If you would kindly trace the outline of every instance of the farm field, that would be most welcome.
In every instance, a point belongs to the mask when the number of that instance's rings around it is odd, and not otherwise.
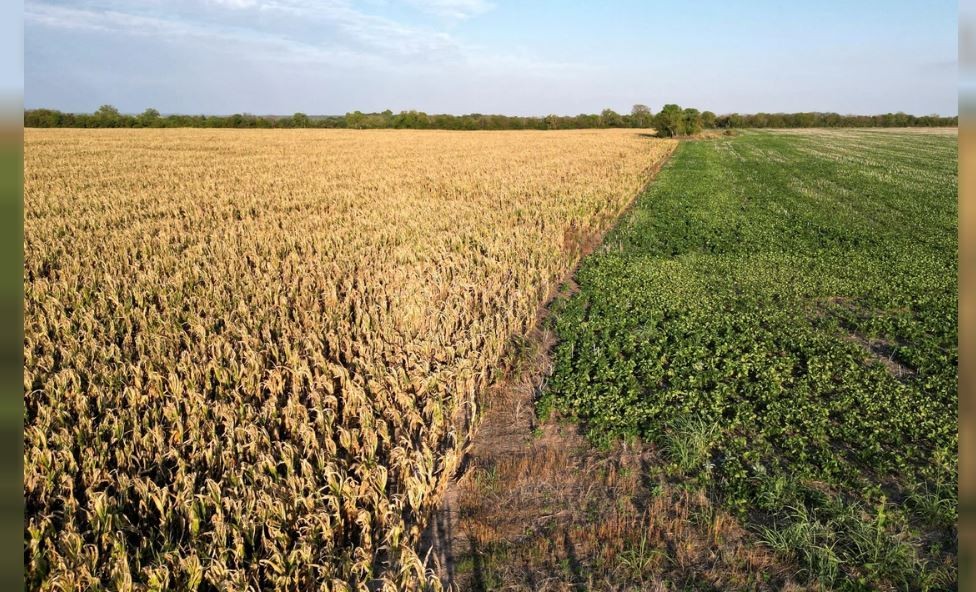
[[[904,131],[807,130],[787,132],[756,131],[707,141],[683,142],[644,195],[576,274],[579,291],[555,303],[553,369],[539,405],[540,413],[578,419],[592,442],[606,444],[635,437],[660,449],[662,462],[646,468],[648,480],[704,495],[734,516],[762,545],[798,567],[797,578],[811,586],[841,589],[952,589],[957,579],[957,138],[954,130],[922,134]]]
[[[29,589],[390,589],[439,585],[414,551],[425,518],[456,466],[480,395],[493,381],[512,338],[524,333],[590,242],[614,222],[677,142],[647,138],[633,130],[474,133],[381,131],[27,130],[24,139],[24,406],[25,576]],[[923,387],[930,398],[904,437],[932,436],[906,463],[911,469],[919,456],[941,459],[942,465],[905,474],[902,483],[944,483],[955,452],[948,433],[929,434],[952,419],[931,417],[949,404],[951,380],[928,348],[905,353],[919,374],[906,383],[889,380],[903,402]],[[900,331],[921,331],[951,312],[936,264],[949,265],[943,234],[926,225],[925,257],[913,268],[926,273],[913,286],[925,316],[892,316]],[[951,189],[937,171],[929,171],[932,191],[924,213]],[[612,428],[617,433],[645,426],[655,415],[643,412],[642,421]],[[560,392],[569,394],[573,383],[563,365]],[[947,203],[943,223],[954,228]],[[932,141],[949,158],[944,142]]]

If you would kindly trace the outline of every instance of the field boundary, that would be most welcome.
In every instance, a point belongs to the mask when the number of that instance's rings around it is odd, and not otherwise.
[[[636,589],[669,590],[668,580],[691,583],[749,585],[762,589],[803,590],[791,577],[797,567],[776,556],[704,493],[686,490],[653,476],[664,463],[659,450],[638,440],[617,443],[603,451],[587,440],[580,424],[555,415],[540,421],[535,406],[552,370],[552,354],[558,338],[547,324],[554,301],[572,296],[579,289],[574,279],[585,257],[591,255],[649,191],[657,176],[681,147],[679,142],[673,151],[647,171],[651,177],[605,231],[587,242],[584,253],[538,312],[532,330],[511,345],[503,379],[489,389],[457,474],[451,479],[423,535],[418,553],[449,589],[485,591],[502,587],[514,590],[620,589],[626,585]],[[597,574],[591,566],[609,557]]]
[[[537,311],[531,328],[525,336],[517,336],[509,346],[504,365],[505,371],[500,381],[490,387],[478,402],[481,412],[465,419],[468,436],[458,468],[446,485],[436,509],[429,519],[418,547],[419,555],[450,589],[456,589],[458,582],[456,564],[459,559],[457,549],[472,545],[458,524],[461,511],[459,507],[464,488],[476,479],[477,464],[472,462],[472,454],[493,454],[510,452],[521,445],[532,446],[531,440],[538,438],[539,421],[535,413],[536,397],[551,369],[551,353],[556,342],[555,335],[544,326],[551,313],[551,306],[557,299],[571,296],[579,289],[574,278],[585,259],[604,243],[605,238],[634,208],[638,200],[646,194],[659,173],[680,147],[680,140],[669,153],[648,167],[646,182],[613,218],[613,222],[602,232],[596,233],[580,242],[578,259]],[[565,434],[577,446],[583,443],[582,434]],[[557,440],[565,435],[561,434],[546,434],[548,440]],[[483,582],[474,588],[484,589]]]

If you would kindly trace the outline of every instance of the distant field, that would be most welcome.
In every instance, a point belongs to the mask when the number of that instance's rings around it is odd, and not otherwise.
[[[474,133],[378,131],[26,130],[24,142],[25,572],[30,589],[366,589],[366,585],[419,586],[429,577],[413,551],[423,518],[456,465],[476,395],[489,384],[510,339],[527,331],[538,310],[596,235],[609,227],[676,143],[643,137],[632,130]]]
[[[694,489],[702,488],[731,510],[772,549],[802,567],[801,579],[843,589],[946,589],[957,585],[957,150],[955,130],[930,133],[860,130],[806,130],[785,132],[752,132],[729,138],[683,143],[648,191],[577,274],[578,293],[557,305],[555,370],[540,408],[580,418],[594,441],[635,436],[657,443],[668,462],[658,470]]]

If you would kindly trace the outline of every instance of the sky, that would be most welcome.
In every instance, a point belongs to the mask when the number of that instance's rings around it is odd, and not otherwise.
[[[494,113],[526,115],[594,113],[608,107],[625,113],[637,102],[658,110],[667,102],[722,113],[821,111],[868,114],[892,112],[951,115],[958,113],[958,4],[954,1],[685,1],[333,0],[24,0],[24,106],[88,113],[107,103],[133,114],[152,106],[164,113],[342,114],[349,111],[420,110],[430,113]]]

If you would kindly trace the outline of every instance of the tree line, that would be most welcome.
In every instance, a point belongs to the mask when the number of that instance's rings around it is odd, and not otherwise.
[[[733,114],[717,115],[713,112],[667,104],[656,115],[645,105],[634,105],[630,113],[620,114],[609,108],[597,114],[526,116],[488,115],[475,113],[462,115],[428,114],[421,111],[366,113],[357,111],[335,116],[310,116],[304,113],[296,113],[290,116],[235,114],[227,116],[163,114],[151,107],[140,114],[124,114],[111,105],[103,105],[93,113],[69,113],[48,109],[24,110],[24,127],[112,128],[167,128],[188,127],[211,128],[316,128],[486,130],[626,128],[655,128],[663,136],[695,135],[706,129],[844,127],[941,127],[958,125],[958,116],[946,117],[935,115],[917,116],[899,112],[879,115],[844,115],[820,112]]]

